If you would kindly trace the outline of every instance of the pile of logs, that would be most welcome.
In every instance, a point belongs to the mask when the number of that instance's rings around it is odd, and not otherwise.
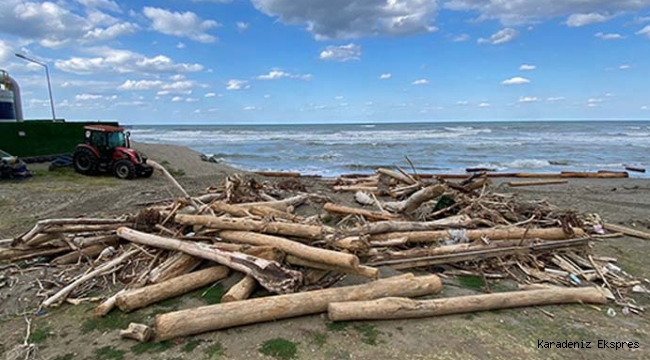
[[[12,262],[45,263],[71,271],[65,282],[45,293],[42,306],[52,306],[84,297],[91,289],[87,283],[118,290],[98,304],[95,315],[102,316],[116,308],[129,312],[214,284],[236,272],[244,276],[225,293],[220,304],[156,315],[153,328],[134,323],[121,334],[140,341],[161,340],[243,325],[324,312],[333,320],[400,318],[434,316],[500,308],[565,303],[605,303],[610,298],[637,311],[643,310],[628,304],[624,294],[639,282],[614,265],[615,259],[590,255],[589,244],[596,236],[593,229],[604,226],[597,216],[576,214],[541,202],[524,202],[511,195],[491,192],[489,178],[476,174],[458,182],[437,178],[423,179],[415,175],[379,168],[376,175],[360,178],[338,178],[331,187],[335,192],[355,191],[345,205],[324,197],[302,192],[305,187],[295,180],[272,184],[234,176],[196,197],[185,196],[151,204],[139,213],[112,219],[52,219],[39,221],[33,229],[0,246],[0,260]],[[435,294],[442,289],[439,274],[476,274],[484,279],[509,278],[525,285],[544,284],[529,290],[455,298],[417,301],[409,298]],[[392,277],[380,276],[380,268],[429,270],[439,275],[416,276],[408,273]],[[362,285],[340,287],[334,286],[346,274],[369,279]],[[322,213],[306,217],[296,210],[307,201],[321,207]],[[259,288],[276,295],[247,299]]]

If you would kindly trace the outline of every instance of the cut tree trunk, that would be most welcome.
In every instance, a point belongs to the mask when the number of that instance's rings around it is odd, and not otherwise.
[[[395,179],[408,185],[413,185],[417,183],[417,181],[411,177],[405,175],[389,169],[382,168],[378,168],[376,171],[377,173],[386,175],[391,177]]]
[[[346,268],[356,268],[359,264],[359,260],[355,255],[313,247],[279,237],[248,232],[238,231],[222,231],[219,236],[225,240],[261,246],[271,246],[290,254],[309,260]]]
[[[313,261],[301,258],[297,256],[291,255],[287,255],[285,261],[290,264],[295,265],[311,268],[333,271],[352,275],[356,275],[372,279],[377,279],[379,275],[379,270],[376,268],[361,265],[353,268],[336,266],[331,265],[320,262]]]
[[[309,239],[318,239],[322,237],[324,233],[329,232],[322,226],[306,225],[280,222],[262,221],[240,218],[226,218],[202,215],[177,215],[174,220],[178,223],[186,225],[200,225],[215,229],[249,231],[254,231],[262,233],[299,237]]]
[[[117,234],[124,239],[141,244],[164,249],[183,252],[198,257],[213,261],[252,276],[264,287],[272,292],[281,293],[295,292],[302,282],[302,273],[285,268],[281,264],[238,252],[220,249],[216,246],[161,237],[137,231],[124,227],[117,230]]]
[[[407,213],[407,214],[411,213],[419,208],[421,204],[428,201],[436,198],[440,196],[447,190],[445,186],[439,184],[437,185],[429,186],[414,193],[405,201],[404,206],[399,212]]]
[[[258,284],[256,280],[252,276],[247,275],[241,280],[230,288],[227,293],[223,296],[221,301],[224,303],[229,302],[239,301],[247,299],[254,291]]]
[[[142,324],[134,323],[130,323],[127,329],[120,331],[120,336],[126,338],[131,338],[143,343],[149,341],[153,335],[152,329],[146,325]]]
[[[411,274],[381,280],[361,285],[326,289],[292,294],[253,299],[207,306],[157,315],[155,319],[155,333],[159,341],[237,326],[276,320],[324,312],[330,302],[337,302],[372,299],[390,296],[398,296],[413,297],[427,295],[439,292],[442,286],[439,277],[432,275],[420,277],[416,277]]]
[[[466,215],[456,215],[453,216],[437,220],[425,222],[409,221],[386,221],[371,223],[365,225],[358,228],[350,229],[346,230],[346,234],[351,235],[368,235],[381,234],[391,232],[402,232],[425,231],[452,228],[456,228],[468,226],[472,223],[472,219]],[[402,236],[395,236],[392,238],[399,237],[404,237]],[[377,240],[387,240],[385,238]]]
[[[129,312],[158,302],[167,299],[172,298],[209,285],[226,277],[230,270],[224,266],[216,266],[210,268],[183,275],[155,284],[132,290],[119,294],[116,299],[116,304],[122,311]]]
[[[245,207],[264,206],[274,208],[274,209],[286,212],[289,207],[296,207],[306,201],[310,197],[307,195],[299,195],[292,197],[281,200],[262,202],[256,202],[236,204],[239,206]]]
[[[331,302],[328,307],[328,318],[333,321],[396,319],[428,317],[521,307],[558,304],[583,303],[607,304],[606,292],[596,287],[587,288],[555,288],[551,289],[509,292],[420,301],[404,298],[387,298],[368,301],[346,302]]]
[[[163,262],[157,266],[149,273],[147,283],[159,283],[179,276],[188,273],[194,269],[202,262],[202,258],[195,257],[181,252],[177,252],[170,256]]]

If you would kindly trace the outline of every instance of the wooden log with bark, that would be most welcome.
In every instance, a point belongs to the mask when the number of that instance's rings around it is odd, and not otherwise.
[[[298,237],[309,239],[318,239],[323,237],[323,235],[332,231],[323,226],[307,225],[283,222],[253,220],[244,218],[229,218],[201,215],[182,215],[180,214],[175,217],[175,222],[186,225],[200,225],[215,229],[249,231],[254,231],[263,233]]]
[[[116,304],[123,312],[129,312],[158,302],[164,300],[172,298],[209,285],[225,278],[229,274],[229,269],[224,266],[215,266],[209,268],[183,275],[155,284],[124,292],[118,295],[116,299]]]
[[[237,326],[270,321],[324,312],[330,302],[337,302],[372,299],[390,296],[397,296],[414,297],[432,294],[439,292],[442,286],[440,279],[435,275],[416,277],[410,274],[376,281],[361,285],[326,289],[225,303],[157,315],[155,319],[155,327],[156,339],[159,341]]]
[[[220,237],[228,241],[237,242],[261,246],[271,246],[293,255],[309,260],[344,268],[356,268],[359,264],[359,259],[355,255],[324,249],[314,247],[280,237],[241,231],[232,231],[226,230],[219,233]]]
[[[272,292],[281,293],[295,292],[302,282],[302,273],[288,269],[276,262],[245,254],[239,252],[220,249],[216,246],[201,243],[189,242],[153,235],[122,227],[117,230],[117,234],[124,239],[141,244],[164,249],[182,252],[216,262],[252,276],[264,287]]]
[[[258,284],[256,280],[252,276],[246,275],[245,277],[230,288],[224,295],[221,300],[223,303],[227,302],[231,302],[244,300],[248,298],[254,291]]]
[[[120,331],[120,336],[124,338],[129,338],[134,339],[142,343],[147,342],[152,338],[153,334],[153,330],[149,326],[142,324],[134,323],[130,323],[127,329]]]
[[[607,294],[603,289],[595,287],[587,287],[585,288],[556,288],[539,290],[519,291],[467,296],[430,300],[415,300],[402,297],[396,298],[386,298],[367,301],[345,302],[331,302],[328,306],[328,316],[331,321],[399,319],[428,317],[521,307],[578,303],[607,304]]]

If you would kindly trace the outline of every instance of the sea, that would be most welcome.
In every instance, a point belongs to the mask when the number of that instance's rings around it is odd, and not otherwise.
[[[353,124],[265,125],[152,125],[132,126],[130,130],[134,141],[183,145],[214,158],[218,161],[241,169],[255,171],[288,171],[311,175],[332,176],[353,173],[373,173],[375,168],[396,166],[411,170],[410,162],[419,173],[464,173],[467,168],[487,168],[502,172],[543,172],[608,170],[621,171],[627,166],[646,168],[650,163],[650,121],[510,121],[506,122],[453,122]],[[647,173],[630,172],[631,177],[650,177]]]

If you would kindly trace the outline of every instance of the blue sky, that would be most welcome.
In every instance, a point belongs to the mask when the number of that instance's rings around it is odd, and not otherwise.
[[[22,86],[25,117],[30,118],[51,117],[43,68],[13,56],[17,52],[49,63],[57,116],[72,120],[117,120],[130,124],[186,124],[375,122],[400,121],[577,119],[650,119],[650,0],[546,0],[541,7],[539,0],[202,0],[124,1],[102,0],[66,0],[52,1],[3,0],[0,5],[0,67],[10,72]]]

